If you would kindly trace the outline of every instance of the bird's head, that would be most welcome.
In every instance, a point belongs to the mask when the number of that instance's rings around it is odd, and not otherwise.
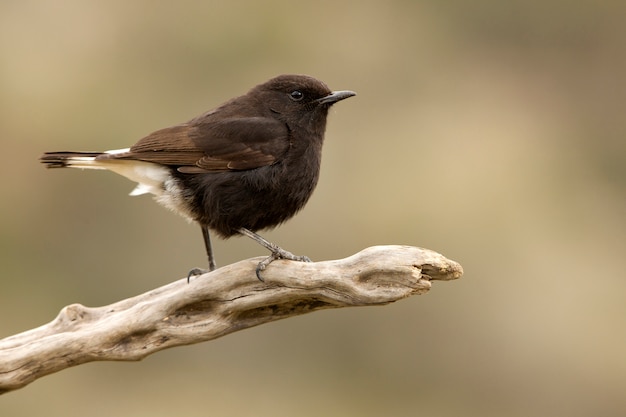
[[[278,117],[289,125],[297,126],[301,128],[308,127],[322,128],[322,134],[330,105],[357,94],[352,91],[331,91],[326,84],[312,77],[304,75],[280,75],[252,89],[250,93],[257,95],[262,104]]]

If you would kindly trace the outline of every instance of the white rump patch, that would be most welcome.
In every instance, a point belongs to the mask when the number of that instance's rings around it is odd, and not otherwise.
[[[98,160],[92,160],[89,168],[105,169],[116,173],[138,183],[137,187],[129,195],[134,196],[150,193],[156,196],[160,196],[164,193],[165,189],[164,183],[171,178],[171,173],[169,169],[163,166],[149,162],[132,160],[116,159],[102,159]],[[107,151],[107,153],[114,152],[121,152],[126,150],[120,150],[116,151]]]

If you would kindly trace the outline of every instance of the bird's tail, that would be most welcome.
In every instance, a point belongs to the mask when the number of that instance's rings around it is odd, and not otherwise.
[[[48,152],[40,157],[40,162],[46,165],[47,168],[57,168],[70,167],[90,169],[106,169],[95,158],[103,154],[100,152]]]
[[[151,193],[158,196],[162,195],[164,191],[164,183],[171,178],[171,173],[168,167],[153,163],[138,160],[128,159],[119,159],[115,156],[129,153],[129,148],[99,152],[47,152],[40,157],[40,161],[49,168],[60,168],[69,167],[76,168],[109,170],[138,183],[138,185],[131,193],[131,195],[139,195],[147,193]]]

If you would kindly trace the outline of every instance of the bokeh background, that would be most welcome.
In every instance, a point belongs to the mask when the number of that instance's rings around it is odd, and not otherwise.
[[[286,248],[318,260],[342,258],[374,244],[407,244],[433,249],[463,264],[466,276],[455,282],[436,282],[430,293],[378,308],[329,310],[260,326],[207,343],[160,352],[138,363],[91,363],[53,374],[0,399],[1,416],[189,416],[549,416],[626,415],[626,88],[626,3],[614,1],[336,1],[290,2],[3,0],[0,4],[0,188],[0,338],[49,322],[66,304],[105,305],[181,278],[190,267],[205,265],[200,230],[144,197],[128,198],[134,184],[111,173],[70,170],[47,171],[36,161],[43,151],[116,149],[126,147],[151,131],[187,120],[279,73],[307,73],[325,81],[334,89],[354,89],[359,95],[335,106],[330,114],[320,183],[310,203],[295,219],[264,236]],[[215,242],[218,262],[222,265],[266,253],[245,237]]]

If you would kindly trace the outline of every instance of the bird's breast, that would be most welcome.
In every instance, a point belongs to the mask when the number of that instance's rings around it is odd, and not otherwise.
[[[197,221],[211,228],[224,237],[235,234],[236,230],[243,227],[255,231],[273,227],[289,219],[303,207],[311,196],[319,178],[321,155],[316,149],[305,149],[299,154],[288,152],[284,158],[271,165],[265,166],[250,170],[209,173],[191,176],[182,176],[180,180],[185,183],[184,189],[193,190],[194,199],[192,206]]]

